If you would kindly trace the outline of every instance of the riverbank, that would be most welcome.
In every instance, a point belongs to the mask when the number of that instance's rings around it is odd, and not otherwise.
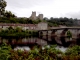
[[[16,27],[18,28],[14,29],[10,27],[9,28],[5,30],[1,29],[3,30],[0,30],[0,37],[25,37],[34,36],[32,37],[38,36],[38,31],[34,30],[21,30],[23,29]]]

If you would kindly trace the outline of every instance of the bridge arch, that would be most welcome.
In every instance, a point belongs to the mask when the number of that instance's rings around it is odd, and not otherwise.
[[[78,34],[80,34],[80,28],[75,28],[75,27],[66,27],[66,28],[54,28],[54,29],[49,29],[49,30],[39,30],[44,32],[46,32],[45,36],[46,35],[46,37],[48,39],[48,37],[47,36],[49,36],[51,39],[49,39],[49,42],[51,40],[52,43],[53,43],[53,41],[55,41],[55,37],[58,37],[59,39],[61,41],[59,42],[61,44],[62,43],[62,45],[64,45],[64,46],[68,46],[69,44],[72,43],[71,41],[67,41],[68,39],[67,39],[67,36],[66,33],[67,33],[67,31],[70,31],[72,33],[72,41],[75,40],[80,37],[77,37]],[[59,37],[57,33],[59,32]],[[75,39],[73,39],[74,37]],[[59,30],[60,30],[60,31]],[[47,35],[46,34],[47,34]],[[75,36],[75,37],[74,36]],[[70,42],[70,43],[69,43]]]

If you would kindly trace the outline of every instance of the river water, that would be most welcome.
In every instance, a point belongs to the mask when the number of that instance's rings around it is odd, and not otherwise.
[[[32,37],[26,38],[27,37],[23,38],[13,38],[15,39],[11,38],[0,38],[0,43],[4,42],[12,45],[12,46],[16,46],[14,48],[14,50],[20,49],[21,50],[25,50],[29,51],[30,49],[30,45],[35,45],[33,46],[37,45],[42,46],[42,49],[44,49],[44,46],[47,45],[49,47],[50,44],[49,41],[45,40],[46,39],[41,39],[36,37]],[[57,45],[56,49],[58,49],[64,52],[65,52],[67,48],[60,45]],[[54,45],[56,44],[52,44],[50,45]]]
[[[47,45],[47,46],[52,45],[56,45],[53,43],[54,44],[50,44],[51,42],[50,43],[48,42],[52,40],[49,38],[49,40],[37,38],[38,37],[31,37],[27,38],[29,37],[21,38],[4,38],[0,37],[0,44],[3,42],[10,44],[12,46],[14,46],[14,50],[15,50],[19,49],[24,50],[24,49],[29,51],[30,50],[30,46],[33,46],[38,45],[42,47],[44,50],[44,46]],[[58,43],[56,49],[59,49],[64,52],[66,51],[67,47],[65,47],[59,44]]]

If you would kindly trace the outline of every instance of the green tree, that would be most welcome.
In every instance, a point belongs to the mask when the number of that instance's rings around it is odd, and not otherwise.
[[[67,55],[75,55],[75,56],[80,54],[80,46],[76,45],[72,47],[70,47],[68,48],[65,53]]]
[[[4,15],[5,11],[5,8],[7,5],[5,0],[0,0],[0,15]]]
[[[67,36],[69,39],[72,38],[72,33],[69,31],[67,31]]]
[[[6,11],[5,13],[5,17],[9,18],[12,17],[17,17],[10,11]]]
[[[2,43],[4,44],[0,45],[0,60],[8,60],[10,57],[10,51],[12,50],[11,46],[6,45],[8,44]]]

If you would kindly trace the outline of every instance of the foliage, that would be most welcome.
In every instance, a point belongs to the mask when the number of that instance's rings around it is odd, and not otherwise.
[[[49,26],[53,26],[57,25],[57,26],[61,25],[70,26],[75,26],[75,24],[77,21],[78,20],[80,19],[76,19],[76,21],[75,20],[75,19],[64,17],[65,18],[60,17],[62,18],[55,18],[51,17],[50,19],[46,18],[43,19],[47,21]],[[76,26],[78,25],[77,23]],[[74,22],[75,22],[75,23],[74,23]]]
[[[4,43],[4,45],[3,43],[0,47],[0,60],[80,60],[80,46],[76,46],[78,45],[68,48],[64,54],[63,53],[63,52],[57,49],[56,50],[56,45],[44,46],[44,49],[40,48],[42,47],[35,46],[34,49],[29,51],[25,50],[12,50],[10,45],[9,47],[8,45]]]
[[[75,56],[80,54],[80,46],[76,45],[76,46],[71,47],[73,48],[68,48],[65,53],[67,55],[75,55]]]
[[[76,45],[72,47],[70,47],[65,51],[65,55],[63,55],[62,59],[65,60],[80,60],[80,46]]]
[[[11,56],[11,60],[14,58],[15,59],[16,58],[16,60],[22,59],[25,60],[26,59],[26,60],[54,60],[57,59],[58,56],[57,56],[58,53],[57,54],[58,50],[57,49],[55,49],[55,47],[54,46],[50,46],[50,48],[45,47],[45,49],[42,49],[38,47],[37,48],[34,48],[34,50],[30,50],[29,52],[28,51],[18,52],[20,50],[12,52],[12,54],[13,56]],[[56,50],[57,50],[57,53]],[[23,57],[25,57],[23,58]],[[60,52],[60,51],[59,51]],[[25,52],[25,53],[24,52]],[[56,52],[56,53],[55,52]],[[14,53],[14,54],[13,54]],[[24,54],[23,54],[24,53]]]
[[[7,5],[5,0],[0,0],[0,11],[1,15],[4,15],[5,11],[5,8]]]
[[[10,48],[12,47],[5,44],[4,42],[0,47],[0,60],[8,60],[10,57],[10,50],[13,50]]]
[[[3,37],[23,37],[32,36],[37,37],[38,31],[28,30],[22,30],[22,29],[18,27],[14,29],[11,27],[9,27],[9,28],[5,30],[1,30],[0,32],[0,36]]]
[[[38,24],[38,23],[42,21],[40,20],[32,20],[28,18],[24,18],[23,16],[23,18],[19,18],[17,17],[12,13],[10,12],[12,11],[6,11],[5,13],[5,17],[0,17],[0,22],[3,23],[15,23],[28,24]]]
[[[72,37],[72,33],[69,31],[67,31],[67,37],[70,38]]]
[[[5,11],[5,17],[9,18],[14,17],[12,18],[16,17],[14,14],[13,15],[11,11]]]

